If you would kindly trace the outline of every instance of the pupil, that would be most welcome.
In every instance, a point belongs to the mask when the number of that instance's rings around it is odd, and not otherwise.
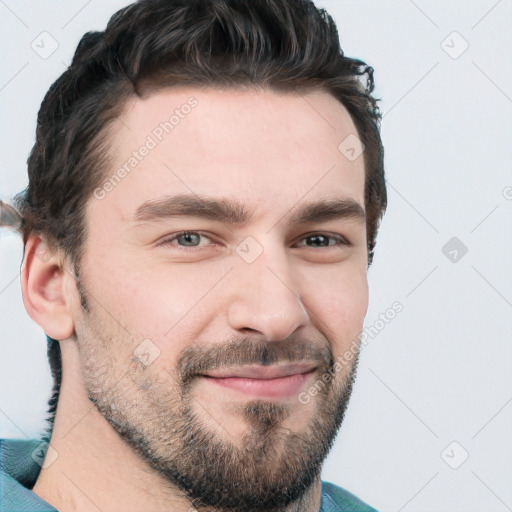
[[[309,238],[315,242],[313,243],[318,243],[319,239],[322,239],[324,243],[321,243],[320,241],[320,245],[329,245],[324,242],[327,242],[327,238],[325,236],[321,235],[316,235]]]
[[[182,240],[186,240],[185,246],[186,244],[187,246],[189,241],[190,243],[190,238],[196,236],[197,239],[197,235],[191,233],[181,234],[180,236]],[[198,245],[193,243],[190,245]]]

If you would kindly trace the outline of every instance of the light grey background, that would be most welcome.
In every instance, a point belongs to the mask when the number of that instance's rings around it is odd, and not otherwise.
[[[363,350],[358,379],[344,425],[324,468],[323,479],[345,487],[383,512],[393,511],[500,512],[512,509],[512,221],[511,125],[512,99],[512,2],[508,0],[439,1],[429,0],[323,0],[316,3],[330,12],[337,24],[345,54],[363,59],[375,68],[376,92],[381,101],[389,197],[389,208],[381,229],[374,265],[369,272],[371,299],[366,325],[378,331]],[[26,159],[34,141],[36,115],[45,92],[66,67],[83,32],[104,28],[111,14],[129,3],[125,1],[0,1],[0,198],[7,199],[26,187]],[[18,276],[23,246],[17,236],[3,232],[0,237],[0,437],[39,436],[51,387],[44,334],[28,317],[22,303]],[[377,320],[397,300],[404,310],[382,328]],[[47,59],[37,54],[30,45],[52,49],[46,30],[59,46]],[[443,248],[455,236],[457,245]],[[462,256],[460,241],[469,251]]]

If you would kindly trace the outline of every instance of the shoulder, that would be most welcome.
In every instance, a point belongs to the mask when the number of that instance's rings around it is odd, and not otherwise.
[[[53,512],[57,510],[42,499],[31,490],[36,480],[41,468],[37,460],[44,455],[39,453],[42,448],[40,439],[0,439],[0,512]]]
[[[34,451],[42,444],[40,439],[12,439],[0,439],[0,469],[27,487],[34,483],[39,473],[41,468],[34,455]]]
[[[351,493],[344,489],[329,482],[322,481],[322,507],[320,512],[377,512],[376,510]]]

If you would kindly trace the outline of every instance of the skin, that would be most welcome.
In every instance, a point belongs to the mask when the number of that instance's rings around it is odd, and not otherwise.
[[[116,171],[141,146],[155,127],[193,96],[198,104],[104,199],[89,198],[86,211],[87,240],[80,268],[82,298],[68,261],[57,251],[50,251],[39,236],[32,234],[28,239],[22,273],[23,298],[29,315],[53,338],[61,341],[63,379],[51,445],[58,457],[41,472],[33,491],[61,511],[153,511],[232,510],[319,511],[321,498],[320,468],[339,427],[355,373],[357,357],[345,363],[328,384],[306,404],[294,396],[261,399],[216,384],[192,371],[204,367],[268,363],[272,366],[293,361],[314,362],[318,368],[299,388],[305,392],[348,350],[361,331],[368,305],[366,229],[361,219],[341,218],[295,226],[287,220],[304,202],[337,197],[352,199],[364,209],[364,156],[350,161],[337,149],[341,141],[357,131],[346,109],[327,92],[283,93],[262,90],[177,88],[159,91],[148,98],[129,100],[123,116],[109,130]],[[191,192],[203,196],[238,200],[254,217],[243,226],[191,217],[162,218],[154,222],[133,220],[135,211],[143,202]],[[263,250],[251,264],[244,260],[235,249],[250,235]],[[344,236],[351,244],[322,247],[309,237],[317,233]],[[134,356],[143,341],[155,357],[147,366]],[[200,231],[203,237],[160,243],[183,230]],[[227,480],[202,491],[192,487],[219,474]],[[191,484],[176,482],[176,468],[190,471]],[[262,490],[273,492],[274,506],[263,501]],[[295,495],[286,497],[282,487],[295,485]],[[184,360],[192,370],[185,387]],[[317,459],[308,460],[308,447],[315,448]],[[184,442],[193,430],[195,437],[191,445]]]

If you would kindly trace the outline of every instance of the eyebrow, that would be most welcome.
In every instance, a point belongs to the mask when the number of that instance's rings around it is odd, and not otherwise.
[[[154,222],[168,218],[188,216],[212,220],[231,225],[241,225],[249,223],[253,217],[254,209],[248,207],[236,200],[206,197],[195,194],[180,194],[151,200],[145,202],[138,207],[133,217],[133,222]],[[352,219],[363,224],[365,220],[365,212],[362,206],[352,198],[328,198],[298,205],[296,212],[289,216],[288,221],[290,225],[300,225],[315,222],[324,222],[341,218]]]

